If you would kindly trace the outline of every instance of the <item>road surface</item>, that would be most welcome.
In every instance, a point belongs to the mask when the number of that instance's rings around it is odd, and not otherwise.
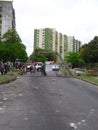
[[[20,77],[15,81],[8,84],[2,85],[0,85],[0,130],[98,130],[98,86],[93,85],[88,83],[74,78],[58,77],[48,77],[41,76],[40,72],[36,72],[36,75],[34,76],[30,74],[29,73],[25,75]]]

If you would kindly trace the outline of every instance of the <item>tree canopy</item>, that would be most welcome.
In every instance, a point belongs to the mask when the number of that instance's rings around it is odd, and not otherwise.
[[[8,30],[2,37],[1,40],[6,43],[22,43],[22,41],[20,37],[15,29],[10,29],[12,30]]]
[[[72,66],[73,67],[80,67],[78,66],[84,63],[84,62],[82,58],[80,57],[79,52],[69,52],[67,56],[66,55],[64,59],[68,64],[69,62]]]
[[[35,54],[33,58],[33,61],[38,62],[43,62],[43,64],[46,60],[47,62],[47,59],[45,55],[40,53],[36,54]]]
[[[28,57],[27,58],[26,48],[24,44],[22,44],[22,42],[17,32],[15,31],[17,30],[8,30],[8,32],[7,32],[2,36],[2,40],[0,44],[0,59],[3,59],[5,61],[10,61],[14,62],[16,59],[20,59],[22,61],[26,61]]]
[[[93,40],[91,40],[88,44],[84,44],[81,48],[80,51],[80,55],[84,60],[86,63],[97,63],[98,61],[98,36],[95,36]]]
[[[36,50],[35,48],[35,50],[31,57],[32,61],[43,61],[41,62],[46,61],[52,61],[52,60],[56,61],[57,57],[55,53],[49,51],[49,50],[37,48]]]

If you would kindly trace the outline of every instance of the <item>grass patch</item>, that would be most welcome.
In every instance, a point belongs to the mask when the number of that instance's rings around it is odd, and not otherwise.
[[[19,71],[13,71],[11,72],[6,73],[8,74],[1,75],[0,73],[0,84],[6,83],[12,81],[16,79],[19,73]]]
[[[94,84],[98,85],[98,76],[92,76],[84,74],[77,74],[70,70],[69,71],[73,76],[74,77],[87,81]]]
[[[81,75],[76,77],[78,77],[78,78],[88,81],[97,85],[98,85],[98,76],[91,76]]]

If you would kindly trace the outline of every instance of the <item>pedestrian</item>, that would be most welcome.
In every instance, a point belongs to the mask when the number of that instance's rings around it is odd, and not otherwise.
[[[31,64],[30,69],[31,74],[32,74],[33,68]]]
[[[10,63],[9,68],[10,73],[12,70],[12,63]]]
[[[24,64],[23,69],[23,73],[26,74],[27,72],[27,68]]]
[[[1,63],[1,73],[3,76],[4,72],[4,68],[5,70],[4,63]]]

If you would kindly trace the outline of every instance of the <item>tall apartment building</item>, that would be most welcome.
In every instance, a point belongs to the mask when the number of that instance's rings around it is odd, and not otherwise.
[[[74,51],[75,40],[74,36],[68,36],[68,47],[67,51],[69,52],[70,51]]]
[[[0,39],[1,37],[4,33],[5,33],[10,29],[16,28],[15,27],[15,12],[13,6],[13,1],[11,0],[0,0]]]
[[[70,36],[64,35],[63,34],[56,31],[56,29],[49,28],[46,28],[42,29],[35,29],[34,32],[34,51],[36,48],[40,48],[56,52],[58,52],[62,58],[63,60],[64,58],[68,53],[70,51],[74,51],[74,52],[78,51],[81,46],[81,42],[75,39],[74,36]]]
[[[34,32],[34,49],[39,48],[41,48],[49,50],[53,50],[53,46],[55,41],[54,40],[54,34],[55,30],[54,29],[46,28],[44,29],[35,29]]]
[[[70,51],[75,52],[79,51],[79,47],[80,48],[82,43],[80,42],[82,41],[76,40],[74,36],[68,36],[68,51],[67,49],[68,53]]]

